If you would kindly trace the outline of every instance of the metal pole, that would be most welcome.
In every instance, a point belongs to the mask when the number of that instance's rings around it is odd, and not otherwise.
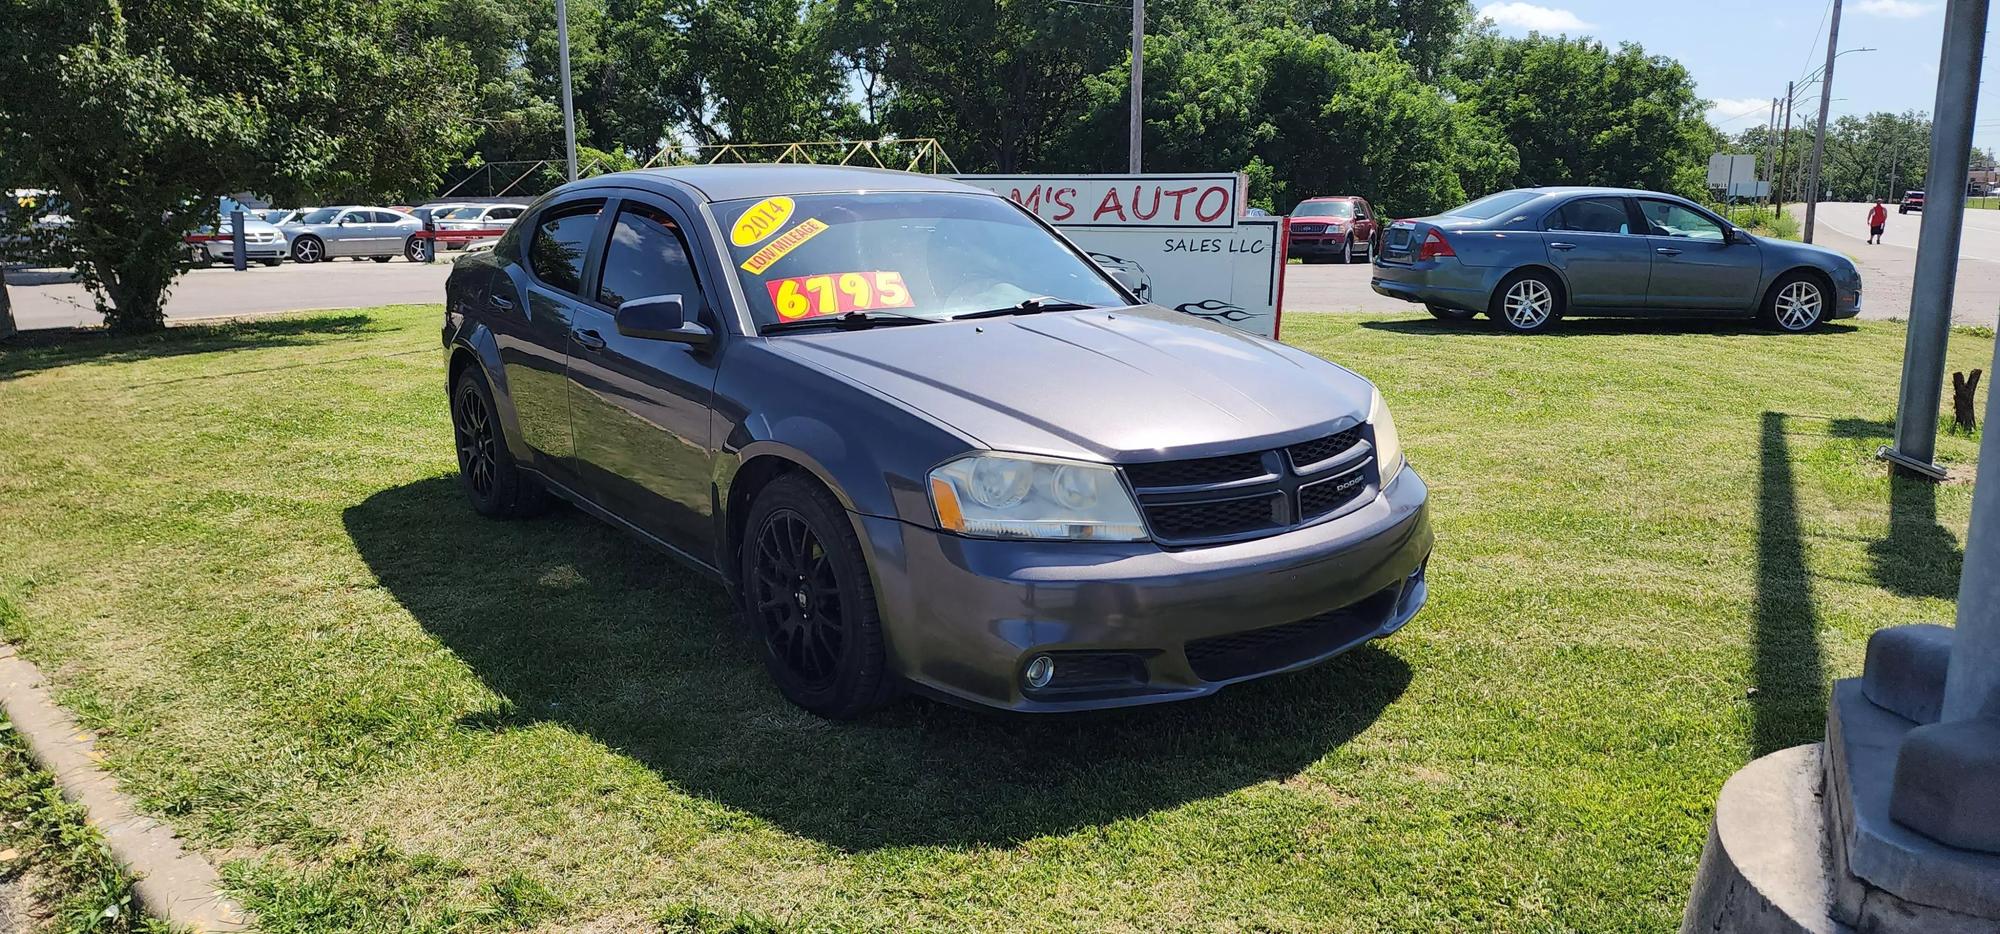
[[[1789,131],[1791,122],[1793,91],[1793,82],[1788,81],[1784,112],[1784,126],[1780,136],[1781,141],[1777,157],[1779,164],[1777,174],[1777,182],[1772,191],[1775,212],[1783,211],[1785,177],[1788,166],[1789,144]]]
[[[559,70],[566,148],[568,181],[575,181],[578,176],[577,154],[570,72],[570,50],[567,21],[566,0],[554,0],[559,43]]]
[[[1808,193],[1802,238],[1805,243],[1813,243],[1817,201],[1821,196],[1820,183],[1826,126],[1830,106],[1838,36],[1841,17],[1841,0],[1833,0],[1830,22],[1826,61],[1821,80],[1821,100],[1809,177]]]
[[[1764,173],[1769,177],[1758,180],[1775,182],[1777,120],[1778,110],[1778,99],[1774,97],[1772,101],[1770,115],[1767,121],[1767,144],[1766,159],[1764,165]],[[1753,208],[1756,200],[1753,196],[1752,202]]]
[[[1132,38],[1130,88],[1131,104],[1129,124],[1129,156],[1128,171],[1134,175],[1142,172],[1142,132],[1144,8],[1144,0],[1133,0],[1132,13]]]
[[[1994,539],[2000,532],[2000,477],[1987,477],[1976,483],[1958,595],[1955,633],[1945,681],[1941,721],[1957,721],[1979,716],[1985,699],[2000,690],[2000,542]],[[1987,430],[1981,438],[1980,453],[1981,463],[2000,463],[1985,458],[2000,458],[2000,431]],[[1985,428],[1991,426],[2000,415],[2000,404],[1990,390],[1987,395]],[[1996,345],[1996,358],[1989,372],[2000,373],[2000,345]],[[1953,7],[1971,4],[1966,0],[1954,0]]]
[[[1880,456],[1920,476],[1943,480],[1946,473],[1933,462],[1964,212],[1964,198],[1947,196],[1942,202],[1928,203],[1922,212],[1893,448],[1883,448]],[[1965,179],[1972,138],[1990,0],[1948,0],[1933,113],[1927,185],[1938,189],[1938,180]]]
[[[245,219],[240,205],[231,211],[233,262],[233,268],[237,271],[247,271]]]

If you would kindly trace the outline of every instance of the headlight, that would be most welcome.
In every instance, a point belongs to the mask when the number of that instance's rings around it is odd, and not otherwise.
[[[1390,412],[1378,389],[1373,393],[1369,421],[1373,427],[1376,456],[1380,471],[1381,482],[1385,486],[1400,472],[1405,462],[1398,434]]]
[[[1134,501],[1111,466],[1024,455],[972,454],[934,469],[929,476],[930,494],[940,529],[972,537],[1104,541],[1138,541],[1147,537]]]

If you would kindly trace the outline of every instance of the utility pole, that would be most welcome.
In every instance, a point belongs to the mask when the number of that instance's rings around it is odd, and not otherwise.
[[[1131,106],[1129,124],[1129,172],[1136,175],[1142,173],[1142,157],[1141,153],[1143,120],[1142,113],[1144,14],[1144,0],[1133,0],[1130,88]]]
[[[1820,194],[1820,175],[1824,149],[1826,125],[1830,108],[1838,36],[1841,17],[1841,0],[1833,0],[1830,23],[1826,60],[1821,81],[1821,100],[1809,177],[1809,188],[1806,204],[1806,215],[1802,237],[1805,243],[1813,243],[1816,207]]]
[[[1779,163],[1777,182],[1773,189],[1774,212],[1782,212],[1784,201],[1784,191],[1789,150],[1789,132],[1791,121],[1794,82],[1788,81],[1785,99],[1783,130],[1780,135],[1781,142],[1777,158]]]
[[[1770,115],[1767,121],[1767,149],[1764,170],[1769,176],[1765,181],[1775,182],[1775,161],[1778,100],[1774,97],[1772,101]]]
[[[570,51],[566,7],[566,0],[555,0],[555,9],[559,42],[559,72],[565,136],[567,167],[567,180],[574,182],[578,176],[578,167],[570,70]]]
[[[1940,481],[1946,472],[1933,462],[1965,206],[1963,194],[1951,193],[1922,212],[1893,448],[1883,448],[1880,456],[1917,475]],[[1926,185],[1939,190],[1939,180],[1958,180],[1942,190],[1962,189],[1969,163],[1990,0],[1950,0],[1946,10]],[[2000,578],[1983,569],[1965,575],[1961,585],[1961,601],[1975,578],[1989,588]],[[1975,524],[1992,520],[1991,506],[1975,502]],[[1966,568],[1974,568],[1968,547]],[[1990,684],[1993,673],[1977,676]]]

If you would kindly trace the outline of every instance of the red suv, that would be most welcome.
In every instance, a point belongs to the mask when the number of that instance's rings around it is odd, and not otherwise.
[[[1920,211],[1924,208],[1925,200],[1925,192],[1921,190],[1907,190],[1899,204],[1899,214],[1906,214],[1913,210]]]
[[[1309,264],[1333,257],[1343,263],[1359,260],[1366,263],[1372,259],[1373,245],[1378,226],[1375,212],[1365,199],[1352,196],[1311,197],[1297,204],[1290,215],[1290,245],[1287,257],[1296,257]]]

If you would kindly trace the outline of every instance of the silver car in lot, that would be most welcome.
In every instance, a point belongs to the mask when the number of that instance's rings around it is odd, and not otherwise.
[[[486,231],[507,229],[519,218],[525,209],[524,205],[504,203],[462,205],[447,212],[432,215],[435,228],[442,231]],[[454,250],[467,248],[469,242],[461,240],[445,240],[446,248]],[[497,234],[492,237],[472,242],[486,242],[497,238]]]
[[[246,213],[244,224],[245,259],[269,266],[279,266],[289,251],[288,239],[277,226]],[[200,240],[194,246],[196,264],[203,266],[219,262],[233,262],[234,251],[233,226],[226,218],[221,225],[212,229],[213,234],[224,239]],[[200,233],[209,235],[211,228],[204,228]]]
[[[281,228],[289,240],[291,257],[297,262],[308,264],[339,257],[366,257],[383,263],[397,256],[411,256],[412,237],[423,229],[422,221],[406,213],[383,207],[339,206],[319,208],[303,213]]]

